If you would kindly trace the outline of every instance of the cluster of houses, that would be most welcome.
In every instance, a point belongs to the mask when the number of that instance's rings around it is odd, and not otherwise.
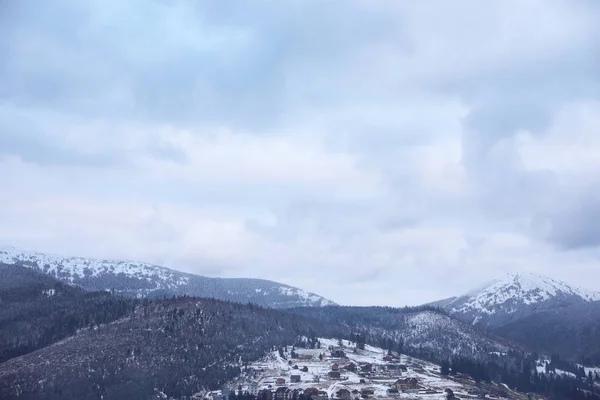
[[[304,398],[314,400],[328,400],[329,398],[327,392],[314,388],[303,389],[299,388],[293,389],[283,386],[276,389],[277,390],[266,389],[260,390],[257,395],[257,400],[298,400]]]

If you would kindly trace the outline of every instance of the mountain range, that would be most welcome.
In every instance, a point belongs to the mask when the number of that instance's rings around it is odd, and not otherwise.
[[[323,306],[336,304],[323,297],[294,287],[263,279],[227,278],[214,278],[196,275],[146,263],[120,260],[99,260],[77,257],[68,257],[20,249],[13,247],[0,247],[0,263],[25,266],[51,276],[65,283],[77,286],[90,291],[109,290],[129,297],[169,297],[175,295],[187,295],[238,302],[251,302],[261,306],[277,308],[285,308],[305,306]]]
[[[578,374],[580,369],[574,362],[600,366],[600,294],[569,285],[552,279],[527,273],[511,274],[462,295],[417,307],[356,307],[340,306],[318,295],[267,280],[207,278],[145,263],[64,257],[4,247],[0,252],[0,398],[37,399],[82,398],[151,398],[158,386],[178,399],[200,388],[217,388],[237,375],[249,361],[256,360],[275,348],[321,337],[338,338],[367,343],[442,365],[449,362],[458,370],[470,371],[480,379],[505,379],[525,390],[548,390],[555,383],[529,382],[520,375],[535,368],[540,357],[552,357],[554,366],[561,357],[560,369]],[[576,380],[564,384],[575,391],[558,399],[571,398],[582,384]]]

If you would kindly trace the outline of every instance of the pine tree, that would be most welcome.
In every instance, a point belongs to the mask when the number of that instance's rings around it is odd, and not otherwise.
[[[450,371],[450,363],[446,360],[444,360],[441,364],[441,375],[445,376],[449,375]]]

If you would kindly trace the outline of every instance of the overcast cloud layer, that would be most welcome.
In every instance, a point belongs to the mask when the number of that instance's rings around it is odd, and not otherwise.
[[[506,272],[531,271],[600,291],[600,6],[593,0],[403,1],[290,1],[276,2],[131,0],[47,1],[22,0],[0,3],[0,243],[68,255],[141,260],[209,276],[266,278],[314,291],[342,304],[416,304],[457,294]]]

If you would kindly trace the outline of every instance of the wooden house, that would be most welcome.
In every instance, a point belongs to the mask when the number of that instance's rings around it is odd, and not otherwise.
[[[328,373],[328,377],[331,379],[340,379],[341,377],[341,375],[339,371],[331,371]]]

